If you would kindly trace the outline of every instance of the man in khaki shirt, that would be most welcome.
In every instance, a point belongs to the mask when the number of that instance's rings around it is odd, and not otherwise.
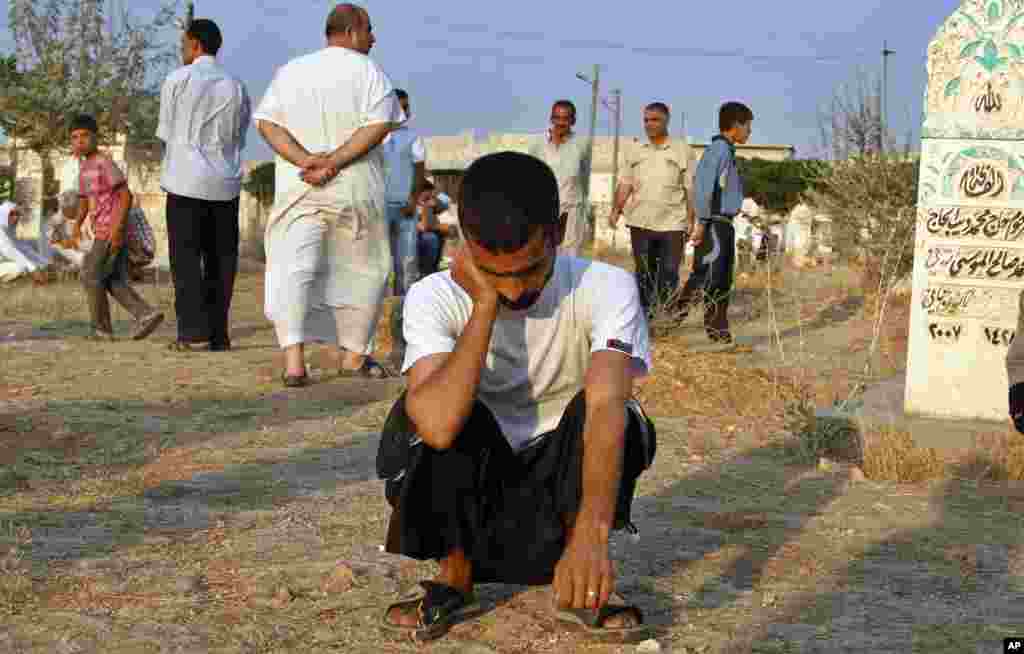
[[[570,100],[558,100],[553,104],[550,118],[551,128],[531,143],[528,153],[548,164],[558,180],[560,199],[560,212],[566,215],[566,230],[564,239],[558,249],[561,254],[578,256],[588,236],[589,227],[583,200],[591,171],[589,140],[576,134],[572,129],[576,121],[576,107]]]
[[[644,109],[643,120],[648,142],[636,145],[625,152],[622,178],[618,186],[609,223],[615,229],[620,215],[626,213],[626,224],[630,229],[641,300],[649,312],[655,301],[668,302],[677,294],[679,283],[679,269],[682,262],[687,232],[692,229],[694,213],[690,195],[694,165],[690,147],[684,142],[671,142],[668,133],[670,110],[664,103],[653,102]]]

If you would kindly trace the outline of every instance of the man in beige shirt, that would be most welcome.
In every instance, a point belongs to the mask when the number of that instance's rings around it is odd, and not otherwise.
[[[622,178],[618,186],[608,224],[616,229],[620,215],[626,214],[626,224],[630,230],[641,300],[649,313],[653,303],[671,301],[677,293],[679,284],[679,269],[682,262],[687,233],[693,228],[694,212],[690,196],[694,166],[691,150],[685,142],[673,142],[667,134],[671,111],[664,103],[654,102],[646,106],[643,114],[644,128],[649,141],[636,144],[625,152]]]
[[[570,100],[558,100],[553,104],[550,119],[551,128],[532,143],[527,153],[549,164],[559,184],[560,212],[566,215],[566,230],[564,239],[559,248],[560,253],[572,256],[578,256],[587,239],[589,228],[586,208],[583,203],[591,169],[589,139],[577,135],[572,129],[576,121],[576,107]]]

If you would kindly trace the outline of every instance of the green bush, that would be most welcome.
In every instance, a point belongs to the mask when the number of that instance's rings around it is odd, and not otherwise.
[[[754,199],[761,208],[776,213],[787,213],[800,203],[805,193],[811,189],[816,180],[822,177],[828,165],[824,162],[813,160],[794,160],[772,161],[761,159],[740,159],[736,162],[743,177],[746,195]]]
[[[0,174],[0,202],[13,200],[15,187],[13,176]]]
[[[275,165],[273,161],[269,161],[261,164],[252,169],[249,174],[243,182],[243,186],[244,190],[256,196],[260,203],[265,207],[269,206],[274,202],[275,188]]]

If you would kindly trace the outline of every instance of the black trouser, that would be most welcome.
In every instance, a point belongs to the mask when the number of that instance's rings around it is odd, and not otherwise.
[[[704,310],[704,325],[708,335],[714,338],[726,336],[730,333],[727,313],[732,290],[735,255],[735,229],[731,223],[713,221],[706,225],[703,241],[699,247],[695,248],[692,271],[684,287],[680,300],[684,306],[689,306],[698,290],[703,292]]]
[[[152,314],[154,310],[129,284],[129,265],[126,246],[122,246],[114,258],[109,257],[110,241],[96,239],[88,253],[84,256],[80,274],[80,279],[86,294],[93,330],[111,335],[113,331],[108,297],[108,293],[138,321]]]
[[[193,343],[229,344],[228,317],[238,265],[239,241],[239,198],[229,201],[210,201],[186,197],[168,193],[166,209],[170,263],[175,287],[175,308],[177,319],[179,341]]]
[[[386,540],[386,551],[420,560],[440,560],[456,549],[462,549],[473,565],[473,578],[476,583],[549,584],[565,546],[566,520],[578,512],[582,491],[583,432],[586,409],[582,391],[568,406],[556,430],[543,435],[519,453],[512,451],[492,413],[478,400],[474,405],[472,414],[451,448],[440,452],[420,443],[409,448],[403,472],[391,476],[384,491],[393,510]],[[648,421],[651,448],[645,446],[638,416],[630,411],[614,529],[630,526],[630,510],[637,479],[653,456],[654,426]],[[381,458],[387,456],[385,444],[416,433],[405,412],[404,394],[392,409],[382,435],[382,450],[378,457],[378,474],[382,473]]]
[[[666,303],[671,302],[679,287],[679,270],[683,257],[686,231],[654,231],[631,226],[631,238],[641,302],[645,309],[649,309],[655,302]]]

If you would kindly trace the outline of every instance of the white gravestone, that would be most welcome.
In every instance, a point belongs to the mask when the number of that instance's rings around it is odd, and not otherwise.
[[[1024,283],[1024,0],[967,0],[946,20],[929,46],[914,266],[905,411],[913,416],[1004,421],[1008,414],[1005,358],[1016,327],[1019,293]]]

